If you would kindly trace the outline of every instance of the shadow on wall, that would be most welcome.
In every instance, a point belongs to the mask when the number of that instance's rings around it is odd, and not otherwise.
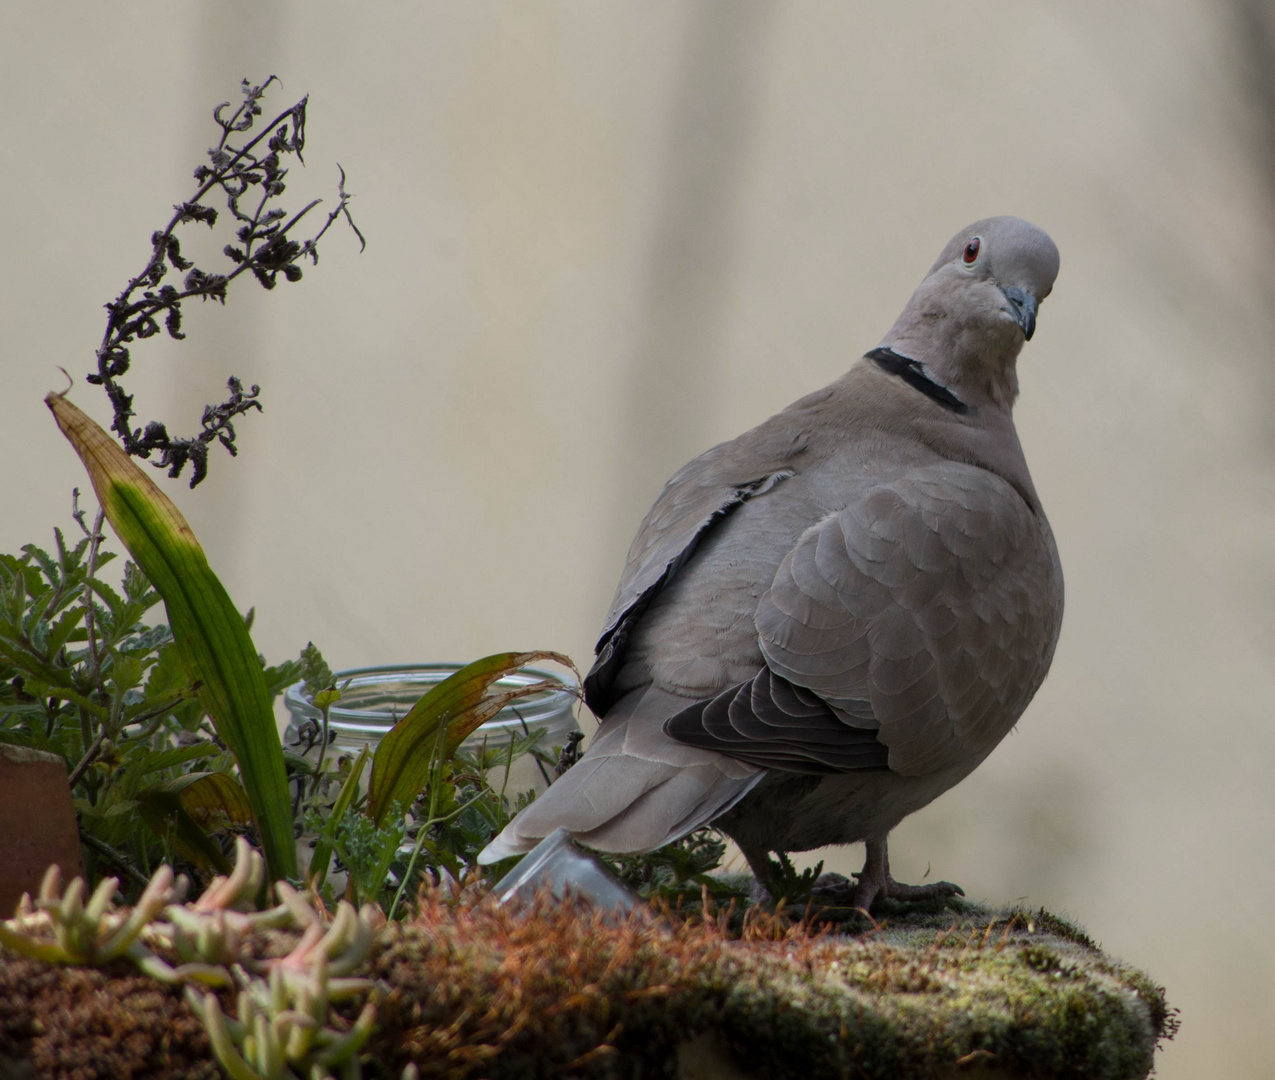
[[[1261,151],[1265,156],[1265,166],[1271,180],[1271,190],[1275,194],[1275,4],[1270,0],[1233,0],[1236,17],[1237,54],[1246,61],[1242,71],[1248,95],[1254,106],[1255,136],[1261,143]]]
[[[673,97],[675,115],[670,126],[652,238],[648,249],[635,345],[626,359],[627,388],[618,472],[628,478],[624,490],[647,492],[652,500],[668,476],[686,460],[703,451],[704,410],[712,399],[719,338],[735,261],[732,248],[738,229],[737,188],[746,168],[754,132],[754,104],[758,89],[756,74],[773,15],[769,5],[751,2],[728,5],[697,5],[688,10],[679,84]],[[630,533],[636,525],[631,499],[612,508],[619,532]]]
[[[1234,14],[1235,54],[1243,63],[1239,65],[1242,84],[1252,108],[1250,124],[1254,152],[1265,179],[1266,205],[1269,227],[1275,227],[1275,0],[1231,0]],[[1275,279],[1267,274],[1260,284],[1265,290],[1269,309],[1275,309]],[[1268,424],[1267,433],[1269,438],[1275,438],[1275,419]]]

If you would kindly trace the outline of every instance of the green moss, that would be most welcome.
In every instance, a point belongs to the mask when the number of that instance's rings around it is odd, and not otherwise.
[[[744,1075],[771,1078],[944,1078],[960,1062],[1000,1069],[1004,1075],[1119,1080],[1147,1075],[1158,1040],[1171,1035],[1176,1021],[1151,979],[1098,951],[1080,929],[1045,912],[997,911],[962,902],[955,910],[897,914],[860,936],[812,932],[808,926],[756,912],[743,920],[742,939],[724,929],[729,921],[679,924],[644,911],[623,922],[545,902],[520,914],[473,900],[455,904],[426,896],[418,920],[385,928],[365,971],[387,986],[363,1075],[396,1078],[410,1060],[425,1078],[676,1077],[679,1046],[706,1032],[717,1046],[730,1046]],[[129,1060],[135,1077],[170,1075],[178,1057],[174,1032],[183,1032],[181,1054],[198,1057],[200,1040],[178,995],[148,982],[150,1030],[135,1008],[128,1025],[135,1050]],[[74,1039],[49,1040],[49,1027],[59,1022],[49,993],[46,1015],[19,1001],[33,972],[22,970],[21,979],[0,978],[0,1055],[51,1063],[58,1045],[74,1052]],[[121,1010],[139,989],[137,974],[93,972],[95,995],[76,991],[77,1009]],[[43,969],[40,986],[66,978],[70,989],[81,986],[85,972]],[[77,1076],[123,1076],[79,1059]],[[119,1028],[85,1013],[76,1022]]]
[[[427,912],[419,925],[406,928],[376,965],[399,995],[384,1018],[383,1037],[427,1052],[442,1029],[453,1039],[450,1070],[434,1071],[418,1056],[423,1075],[508,1077],[561,1074],[612,1076],[662,1075],[680,1042],[703,1031],[717,1032],[751,1074],[761,1077],[937,1077],[970,1054],[1011,1072],[1044,1077],[1124,1078],[1147,1075],[1167,1014],[1161,993],[1143,976],[1096,951],[1071,924],[1027,912],[997,912],[964,903],[960,911],[899,918],[861,938],[821,936],[775,924],[752,927],[752,940],[730,940],[712,928],[674,927],[641,918],[623,929],[579,920],[555,908],[532,915],[533,936],[513,917],[474,909],[441,921]],[[467,989],[443,1003],[437,987],[450,978]],[[498,1047],[471,1018],[476,1012],[501,1034]],[[1044,929],[1057,923],[1067,936]]]

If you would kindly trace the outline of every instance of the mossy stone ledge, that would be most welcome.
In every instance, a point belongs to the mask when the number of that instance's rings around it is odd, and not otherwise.
[[[458,902],[427,894],[414,921],[385,928],[361,973],[383,981],[377,1029],[363,1056],[363,1077],[399,1078],[411,1062],[423,1077],[524,1080],[532,1077],[863,1078],[1025,1077],[1118,1080],[1147,1076],[1158,1044],[1177,1028],[1162,991],[1146,975],[1105,955],[1077,928],[1055,915],[957,902],[939,910],[896,910],[862,934],[820,932],[766,914],[746,921],[742,937],[725,929],[725,920],[680,924],[644,909],[621,921],[584,909],[541,902],[517,912],[472,895]],[[124,962],[101,969],[58,967],[7,955],[0,964],[0,1077],[161,1078],[218,1077],[204,1031],[176,988],[150,980]],[[255,956],[283,955],[296,937],[272,930],[251,942]]]

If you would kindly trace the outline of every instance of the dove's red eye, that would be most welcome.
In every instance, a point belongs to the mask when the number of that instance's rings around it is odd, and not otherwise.
[[[970,265],[974,263],[978,256],[981,245],[981,239],[976,237],[967,244],[963,253],[963,260],[966,265]]]

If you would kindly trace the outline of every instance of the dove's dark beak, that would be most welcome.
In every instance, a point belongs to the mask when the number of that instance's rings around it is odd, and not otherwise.
[[[1016,286],[1002,287],[1002,291],[1009,302],[1009,310],[1024,333],[1025,339],[1030,340],[1034,332],[1038,302],[1035,296],[1031,293]]]

